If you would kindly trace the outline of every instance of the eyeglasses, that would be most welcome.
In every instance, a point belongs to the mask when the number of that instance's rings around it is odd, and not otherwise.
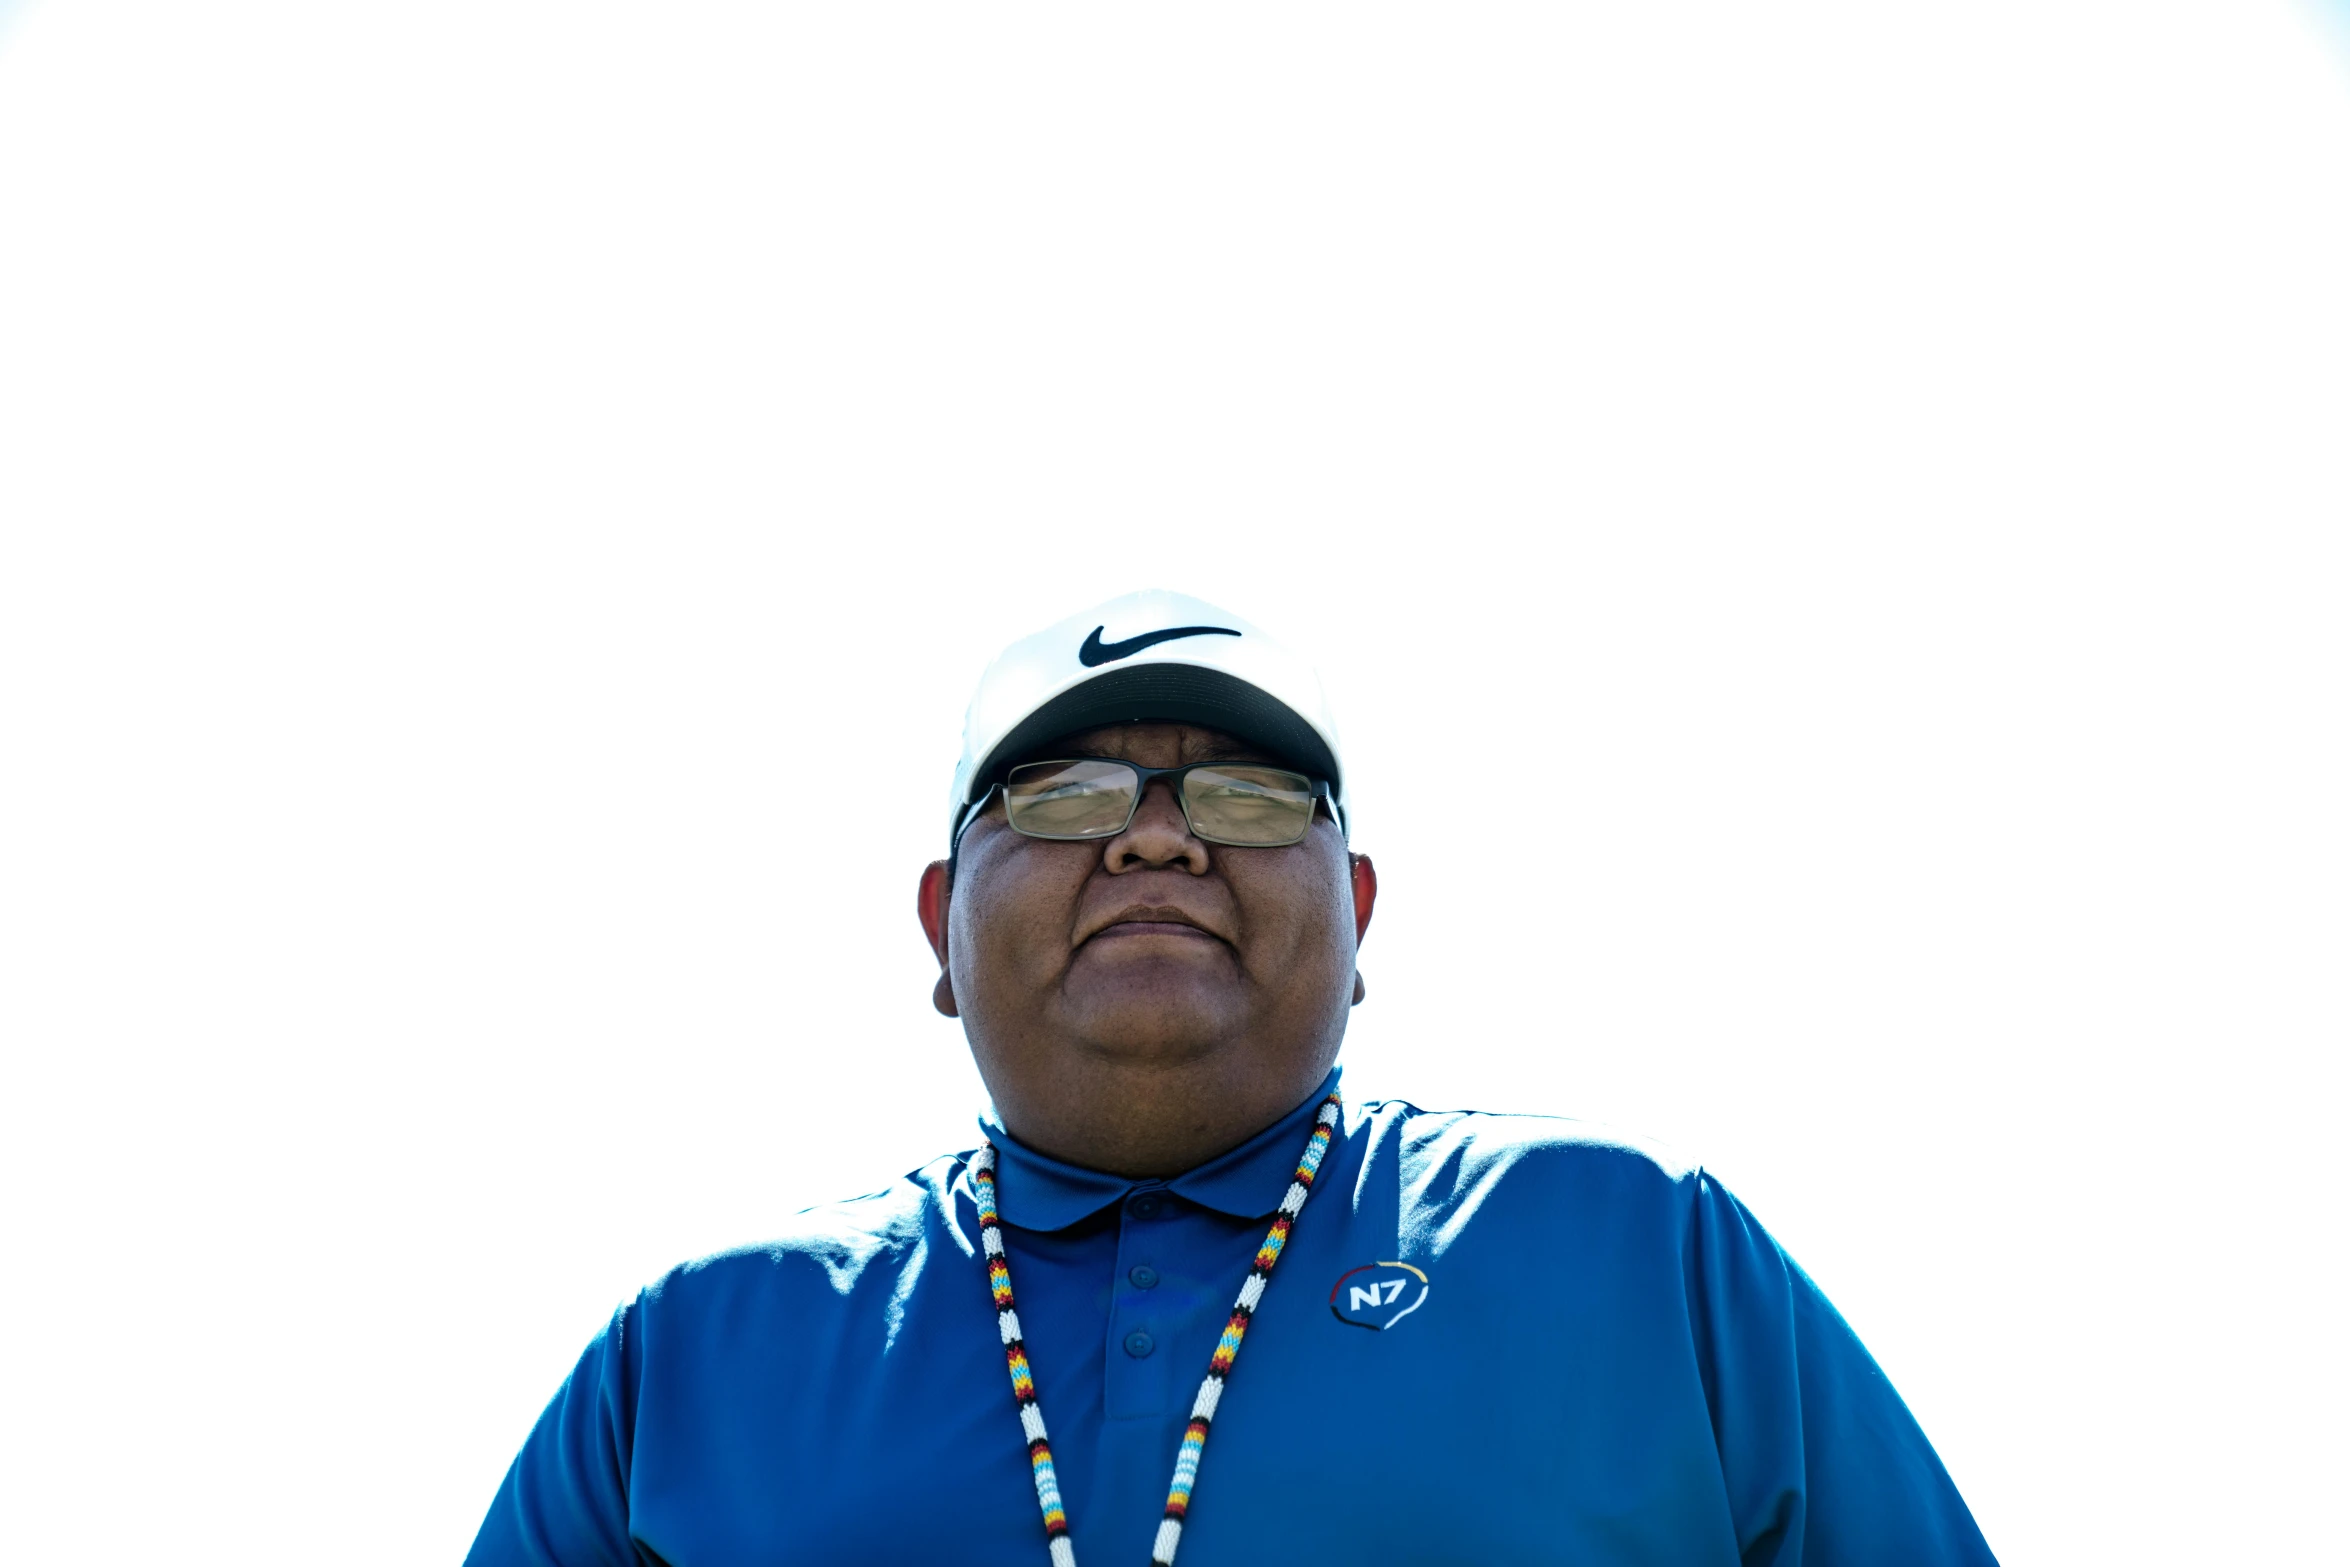
[[[1206,842],[1228,846],[1277,847],[1302,842],[1312,826],[1318,801],[1330,798],[1330,783],[1287,770],[1247,763],[1207,762],[1172,768],[1150,768],[1107,758],[1075,758],[1022,764],[1011,769],[1002,785],[1009,825],[1024,835],[1047,840],[1076,841],[1113,837],[1127,830],[1150,783],[1163,777],[1174,780],[1173,789],[1192,835]]]

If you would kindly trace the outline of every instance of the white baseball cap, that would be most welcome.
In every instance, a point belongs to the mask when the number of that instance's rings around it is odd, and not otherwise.
[[[1346,829],[1344,781],[1337,735],[1319,675],[1310,663],[1240,617],[1186,595],[1154,589],[1118,597],[1009,645],[985,670],[969,707],[950,802],[950,847],[989,796],[1005,768],[1058,736],[1113,723],[1152,720],[1194,723],[1224,731],[1329,784],[1332,812],[1343,834]]]

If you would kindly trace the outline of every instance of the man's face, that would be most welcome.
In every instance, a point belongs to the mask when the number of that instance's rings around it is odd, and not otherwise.
[[[1106,840],[1059,842],[1028,838],[1007,826],[999,798],[966,832],[952,889],[937,866],[924,882],[924,920],[936,947],[945,935],[938,1005],[962,1018],[987,1086],[1015,1131],[1023,1109],[1083,1091],[1100,1093],[1153,1076],[1266,1100],[1274,1117],[1311,1091],[1335,1059],[1350,1001],[1359,998],[1354,956],[1373,892],[1368,861],[1348,856],[1336,824],[1321,814],[1302,843],[1281,848],[1233,848],[1192,836],[1169,779],[1152,783],[1125,832]],[[1278,761],[1215,731],[1171,722],[1098,728],[1054,743],[1040,757],[1101,756],[1158,768],[1214,760]],[[942,929],[933,906],[947,901]]]

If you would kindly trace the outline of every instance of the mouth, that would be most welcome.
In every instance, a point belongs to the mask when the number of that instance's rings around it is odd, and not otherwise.
[[[1161,921],[1121,921],[1104,928],[1088,940],[1119,939],[1158,935],[1206,941],[1219,940],[1199,927],[1179,922]]]
[[[1088,945],[1099,942],[1120,942],[1152,938],[1167,938],[1181,941],[1223,944],[1222,938],[1203,927],[1180,910],[1162,907],[1130,909],[1092,933],[1079,945]]]

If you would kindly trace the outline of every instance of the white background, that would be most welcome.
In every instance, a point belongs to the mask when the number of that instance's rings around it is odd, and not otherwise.
[[[1348,1057],[1353,1093],[1590,1116],[1657,1135],[1712,1164],[1808,1266],[1880,1355],[2008,1562],[2344,1560],[2337,1063],[2347,1038],[2350,68],[2317,12],[2257,1],[1778,6],[998,8],[402,4],[46,2],[0,14],[0,1247],[7,1554],[23,1561],[455,1562],[533,1416],[614,1303],[661,1270],[969,1143],[978,1089],[912,918],[972,680],[1005,640],[1134,585],[1196,591],[1316,649],[1329,671],[1384,892]]]

